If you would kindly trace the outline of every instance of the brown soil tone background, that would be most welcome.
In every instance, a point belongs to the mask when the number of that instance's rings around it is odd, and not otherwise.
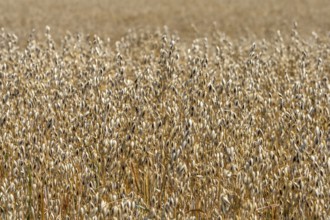
[[[298,21],[300,34],[309,35],[313,30],[320,34],[330,34],[330,4],[328,0],[270,0],[266,1],[252,0],[210,0],[202,1],[192,0],[188,1],[176,0],[157,1],[153,0],[115,0],[111,1],[101,0],[24,0],[0,0],[0,26],[15,33],[20,37],[26,37],[34,27],[38,31],[43,32],[46,25],[52,27],[52,34],[55,39],[61,38],[67,31],[88,33],[95,34],[115,40],[120,39],[130,28],[137,29],[146,28],[155,29],[167,25],[171,31],[178,33],[185,40],[207,36],[215,28],[225,33],[232,38],[245,37],[269,37],[278,30],[285,31],[290,30],[294,21]]]

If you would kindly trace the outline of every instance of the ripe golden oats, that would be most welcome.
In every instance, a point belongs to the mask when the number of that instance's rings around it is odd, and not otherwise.
[[[132,30],[112,43],[94,34],[89,35],[68,33],[60,40],[53,39],[55,28],[47,25],[43,34],[35,30],[26,38],[22,38],[4,29],[0,31],[0,215],[4,219],[70,219],[74,218],[93,219],[227,219],[327,219],[330,215],[330,128],[329,124],[330,94],[329,76],[330,66],[329,37],[323,33],[314,32],[306,36],[300,35],[300,27],[295,23],[292,31],[279,31],[263,39],[256,37],[233,39],[214,29],[212,33],[191,41],[172,33],[167,28],[155,30]]]

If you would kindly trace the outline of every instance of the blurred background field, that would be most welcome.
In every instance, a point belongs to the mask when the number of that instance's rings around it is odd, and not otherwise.
[[[297,21],[299,25],[299,34],[304,35],[310,35],[312,31],[328,35],[330,28],[330,5],[328,0],[269,0],[265,1],[253,0],[208,0],[204,1],[192,0],[187,1],[177,0],[156,1],[152,0],[114,0],[110,1],[104,0],[59,0],[55,1],[49,0],[0,0],[0,26],[15,33],[20,37],[26,37],[33,28],[42,32],[47,24],[51,27],[53,37],[58,40],[68,31],[95,34],[104,37],[110,37],[114,41],[119,39],[130,29],[140,29],[148,28],[153,29],[167,25],[172,32],[176,32],[184,40],[189,40],[199,37],[203,37],[213,32],[214,28],[225,33],[231,38],[250,37],[266,38],[272,35],[278,30],[285,32],[291,29],[293,21]]]

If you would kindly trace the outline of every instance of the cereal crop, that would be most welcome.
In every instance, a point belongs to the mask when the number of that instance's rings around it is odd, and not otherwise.
[[[0,215],[2,219],[329,219],[330,212],[330,37],[313,31],[310,35],[301,35],[299,31],[300,24],[294,23],[287,32],[275,31],[273,35],[266,38],[232,38],[214,27],[213,31],[189,41],[181,39],[179,34],[166,27],[151,29],[131,29],[117,41],[94,34],[66,32],[59,40],[53,38],[53,27],[46,26],[44,30],[33,30],[24,38],[4,28],[0,29]]]

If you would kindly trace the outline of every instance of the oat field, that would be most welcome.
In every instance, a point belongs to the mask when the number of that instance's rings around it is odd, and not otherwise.
[[[16,1],[2,0],[0,4],[0,88],[0,219],[312,219],[330,219],[330,22],[323,16],[330,15],[330,4],[321,0],[266,1],[262,4],[255,0],[219,1],[170,1],[159,3],[147,0],[135,1],[70,1]]]

